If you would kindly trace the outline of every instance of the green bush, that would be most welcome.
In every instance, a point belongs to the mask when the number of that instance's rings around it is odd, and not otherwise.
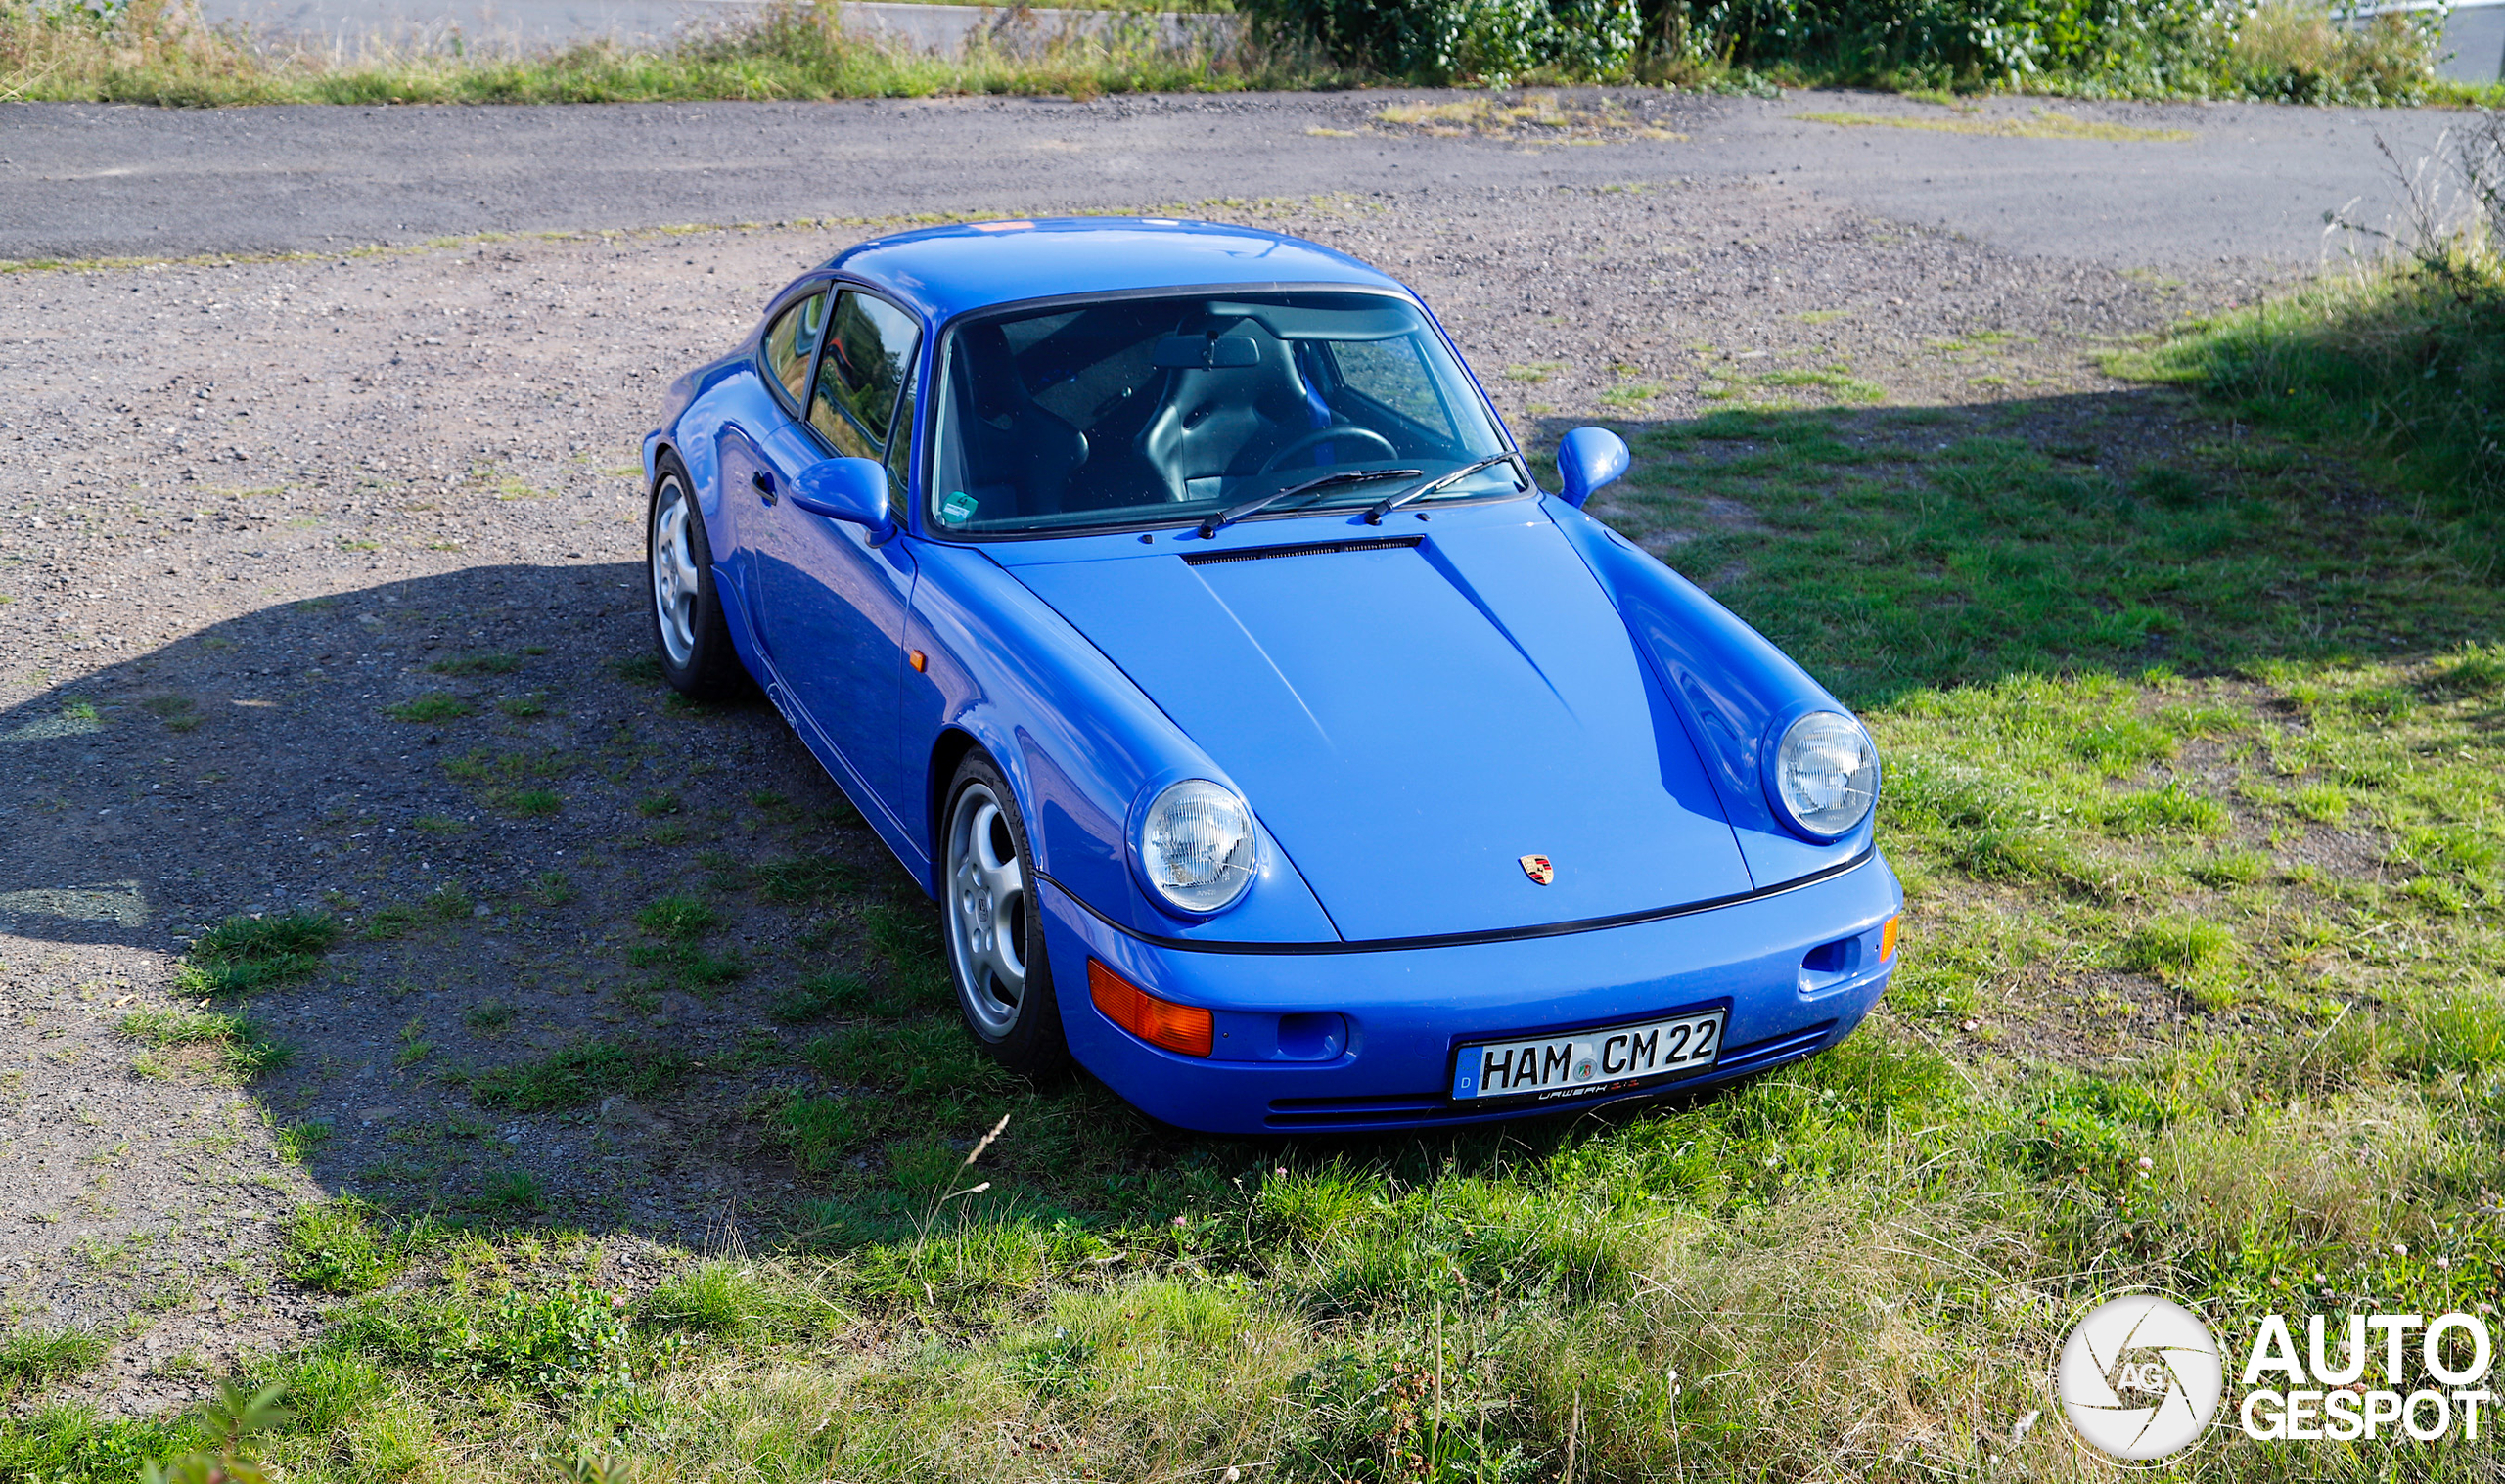
[[[1272,22],[1303,29],[1340,61],[1428,84],[1465,80],[1502,84],[1532,72],[1582,80],[1754,80],[1960,88],[2062,88],[2095,95],[2253,97],[2295,102],[2378,104],[2421,102],[2430,92],[2440,28],[2417,17],[2386,17],[2364,26],[2341,25],[2328,6],[2290,0],[2223,10],[2204,0],[1321,0],[1309,7],[1269,0]]]
[[[1632,72],[1643,36],[1643,20],[1632,0],[1322,0],[1298,15],[1326,48],[1351,63],[1435,84],[1465,78],[1502,83],[1525,73],[1547,68],[1582,77],[1616,80]]]

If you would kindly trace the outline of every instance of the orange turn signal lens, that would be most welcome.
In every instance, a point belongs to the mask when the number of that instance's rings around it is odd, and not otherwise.
[[[1087,967],[1090,998],[1096,1007],[1117,1025],[1144,1040],[1167,1050],[1201,1057],[1210,1057],[1213,1046],[1213,1016],[1208,1010],[1175,1004],[1156,997],[1126,981],[1103,964],[1091,959]]]
[[[1891,916],[1882,928],[1879,956],[1883,963],[1894,956],[1897,939],[1899,919]]]

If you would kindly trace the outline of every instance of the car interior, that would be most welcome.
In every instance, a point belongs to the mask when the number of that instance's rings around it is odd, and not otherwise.
[[[1236,499],[1336,468],[1467,461],[1496,436],[1475,403],[1461,408],[1421,355],[1450,364],[1414,309],[1377,296],[1309,294],[1264,299],[1143,298],[979,321],[951,334],[945,354],[942,422],[933,495],[942,525],[980,529],[1014,523],[1081,524],[1113,513]]]

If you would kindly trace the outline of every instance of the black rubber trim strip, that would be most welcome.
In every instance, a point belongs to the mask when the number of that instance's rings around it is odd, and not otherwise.
[[[1418,547],[1424,540],[1418,536],[1395,536],[1379,538],[1363,538],[1293,545],[1243,548],[1190,553],[1182,559],[1192,566],[1294,557]]]
[[[1140,942],[1174,950],[1235,955],[1305,956],[1401,951],[1557,937],[1670,920],[1798,891],[1845,875],[1862,866],[1875,857],[1875,845],[1838,865],[1775,886],[1671,907],[1533,926],[1397,938],[1328,942],[1254,942],[1195,940],[1143,932],[1116,922],[1046,874],[1037,876],[1107,926]]]

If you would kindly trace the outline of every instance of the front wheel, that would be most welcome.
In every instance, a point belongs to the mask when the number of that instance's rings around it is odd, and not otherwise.
[[[681,693],[697,699],[719,699],[735,695],[744,686],[745,672],[733,649],[728,626],[715,589],[709,541],[684,467],[674,454],[664,453],[659,459],[648,513],[648,570],[655,650],[665,680]]]
[[[1045,958],[1042,924],[1034,906],[1029,839],[1007,783],[991,760],[977,752],[957,769],[948,795],[941,888],[945,945],[960,1009],[969,1029],[987,1053],[1010,1070],[1032,1076],[1052,1075],[1067,1066],[1069,1054]]]

